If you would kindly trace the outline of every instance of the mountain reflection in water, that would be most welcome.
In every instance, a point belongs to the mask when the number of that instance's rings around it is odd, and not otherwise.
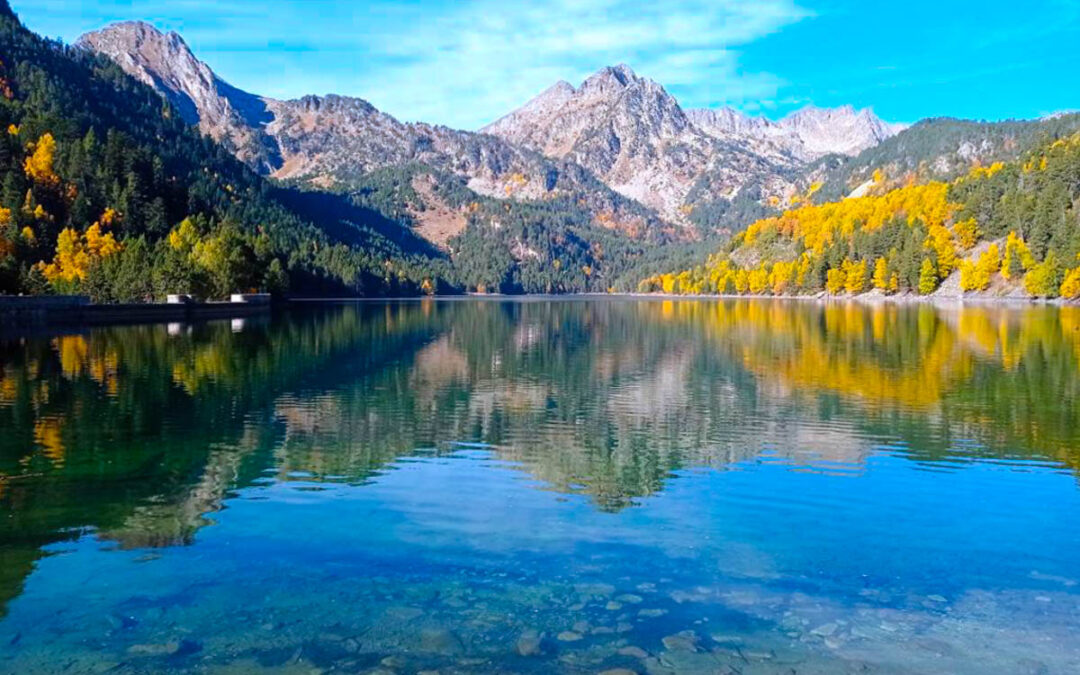
[[[1080,307],[935,307],[801,302],[587,300],[407,301],[296,309],[263,321],[103,328],[0,338],[0,670],[28,670],[68,662],[76,671],[108,666],[134,672],[297,665],[356,670],[376,667],[585,672],[616,666],[651,672],[781,672],[848,667],[964,672],[1062,671],[1080,665],[1080,623],[1075,572],[1080,563],[1075,475],[1080,456]],[[334,594],[351,599],[352,615],[328,609]],[[246,623],[220,628],[228,612],[241,612]],[[985,641],[1009,629],[1010,646]],[[246,560],[265,561],[244,580]],[[535,632],[536,654],[520,653]],[[407,667],[379,662],[413,658]]]

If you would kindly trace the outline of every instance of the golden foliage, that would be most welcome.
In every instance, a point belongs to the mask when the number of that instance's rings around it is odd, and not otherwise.
[[[967,250],[975,246],[982,234],[978,227],[974,218],[970,218],[955,224],[953,232],[962,249]]]
[[[937,271],[940,278],[945,279],[957,267],[958,257],[953,242],[953,235],[944,225],[937,224],[930,227],[927,239],[924,245],[927,249],[935,251],[937,258]]]
[[[49,187],[57,187],[60,181],[54,170],[54,160],[56,148],[56,141],[50,133],[44,133],[35,145],[33,153],[25,159],[24,168],[25,174],[35,183]]]
[[[904,217],[909,224],[921,221],[931,228],[937,226],[944,227],[959,206],[947,201],[948,183],[932,182],[928,184],[898,188],[879,196],[858,197],[819,205],[807,205],[786,211],[782,215],[757,221],[748,227],[744,235],[744,245],[751,246],[764,235],[774,233],[802,242],[807,250],[820,255],[833,241],[850,240],[857,231],[873,232],[896,217]]]
[[[1043,261],[1033,266],[1023,278],[1024,287],[1028,294],[1034,297],[1053,297],[1057,295],[1062,282],[1060,278],[1060,267],[1052,250]]]
[[[961,279],[960,283],[962,291],[978,291],[985,290],[990,284],[992,277],[1000,268],[1000,251],[997,244],[992,244],[975,262],[969,261],[964,261],[961,266]]]
[[[832,268],[827,271],[826,289],[829,294],[838,295],[843,291],[847,278],[846,274],[842,269]]]
[[[1014,280],[1020,273],[1030,270],[1035,264],[1034,256],[1024,241],[1012,230],[1007,238],[1004,258],[1001,265],[1001,275],[1008,280]]]
[[[873,276],[873,284],[874,288],[885,291],[888,290],[890,279],[888,266],[886,258],[884,256],[876,258]]]
[[[845,276],[844,287],[849,294],[856,294],[861,293],[864,289],[867,271],[867,261],[863,260],[857,263],[850,260],[845,260],[843,264],[843,271]]]
[[[65,228],[59,235],[54,259],[51,263],[39,262],[37,267],[49,282],[61,281],[72,282],[85,280],[90,267],[95,262],[122,251],[122,245],[116,241],[112,233],[102,233],[100,224],[95,223],[82,235],[72,228]]]
[[[766,266],[764,264],[749,273],[748,279],[749,289],[752,294],[763,294],[768,287],[769,283],[769,273]]]
[[[190,253],[198,243],[200,239],[200,235],[196,227],[190,218],[185,218],[181,223],[170,232],[168,239],[170,247],[180,252]]]
[[[1003,162],[996,162],[987,167],[975,167],[969,172],[968,176],[975,179],[986,178],[990,178],[998,172],[1002,170],[1005,166]]]
[[[922,263],[919,280],[919,292],[923,295],[928,295],[937,289],[938,281],[938,275],[934,264],[929,258],[925,258]]]
[[[1068,299],[1075,299],[1080,298],[1080,266],[1067,271],[1059,291],[1061,297]]]

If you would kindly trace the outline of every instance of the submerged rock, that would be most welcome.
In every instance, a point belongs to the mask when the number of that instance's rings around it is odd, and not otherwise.
[[[609,584],[599,583],[579,583],[574,586],[575,591],[580,595],[585,596],[600,596],[605,597],[610,596],[616,591],[615,587]]]
[[[810,633],[820,637],[826,637],[831,636],[836,632],[839,627],[837,623],[833,622],[829,622],[811,630]]]
[[[643,649],[639,647],[631,645],[629,645],[616,650],[619,655],[627,656],[640,659],[644,659],[648,657],[648,653]]]
[[[581,640],[584,637],[581,634],[574,631],[563,631],[558,634],[557,637],[558,640],[564,642],[572,642]]]
[[[697,635],[694,631],[687,630],[676,634],[667,636],[661,640],[667,650],[672,651],[683,651],[696,652],[698,648],[699,639]]]
[[[444,628],[430,628],[420,631],[420,650],[443,655],[456,655],[464,652],[464,645],[461,640],[454,632]]]
[[[173,642],[154,644],[137,644],[130,646],[127,650],[127,654],[135,656],[164,656],[176,654],[180,648],[180,642]]]
[[[535,656],[539,655],[543,653],[543,642],[546,634],[535,630],[530,629],[523,632],[519,637],[516,643],[516,650],[519,655],[524,657]]]

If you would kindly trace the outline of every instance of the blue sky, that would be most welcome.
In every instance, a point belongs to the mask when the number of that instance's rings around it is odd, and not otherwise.
[[[499,117],[562,78],[575,85],[602,66],[623,62],[666,86],[686,108],[726,105],[775,118],[806,104],[871,106],[886,120],[906,122],[942,115],[984,119],[1027,118],[1080,107],[1080,1],[916,0],[886,3],[863,0],[695,0],[643,3],[626,0],[420,0],[359,2],[312,0],[12,0],[11,4],[32,30],[67,41],[116,20],[141,19],[182,34],[198,55],[227,81],[250,92],[281,98],[330,93],[359,96],[399,118],[473,129]]]

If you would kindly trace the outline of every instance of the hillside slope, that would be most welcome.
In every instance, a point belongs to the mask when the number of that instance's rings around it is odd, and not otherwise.
[[[142,300],[173,292],[193,292],[210,298],[245,289],[340,293],[417,292],[423,284],[441,286],[448,273],[448,261],[428,244],[371,211],[338,199],[332,211],[309,209],[292,191],[274,187],[232,157],[225,149],[190,129],[177,109],[103,57],[40,38],[23,27],[4,0],[0,4],[0,168],[0,290],[7,292],[86,291],[99,300]]]
[[[972,169],[956,180],[915,183],[891,189],[881,177],[862,196],[820,204],[809,203],[754,223],[734,238],[731,244],[698,267],[648,278],[641,283],[640,290],[680,293],[801,294],[857,295],[862,293],[964,296],[968,294],[1080,299],[1080,139],[1080,131],[1038,145],[1016,160]]]

